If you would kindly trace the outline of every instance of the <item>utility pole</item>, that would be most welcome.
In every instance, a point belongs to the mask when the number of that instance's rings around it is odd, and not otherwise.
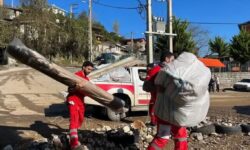
[[[89,39],[89,60],[92,61],[93,61],[93,51],[91,50],[93,50],[92,46],[93,48],[92,41],[92,0],[89,0],[89,7],[88,5],[89,15],[88,17],[89,21],[89,31],[88,35]]]
[[[170,33],[169,38],[169,51],[173,53],[173,38],[172,34],[173,34],[172,24],[173,20],[172,11],[172,0],[168,0],[167,6],[168,8],[168,20],[166,21],[168,21],[169,35]]]
[[[75,8],[75,6],[79,5],[77,4],[71,4],[70,7],[70,24],[71,22],[72,17],[73,19],[73,8]],[[73,51],[71,48],[71,52],[70,61],[72,65],[73,63]]]
[[[147,61],[148,63],[152,63],[153,61],[153,41],[152,26],[152,2],[151,0],[147,0],[147,33],[148,31],[147,38]]]
[[[131,55],[133,53],[134,49],[134,45],[133,32],[131,32]]]

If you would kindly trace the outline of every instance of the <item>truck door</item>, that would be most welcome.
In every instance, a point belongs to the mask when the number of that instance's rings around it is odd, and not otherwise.
[[[132,67],[133,74],[133,78],[135,93],[135,106],[142,105],[148,105],[150,98],[150,94],[144,91],[143,91],[142,87],[147,74],[146,69],[145,67],[134,67],[133,69]]]

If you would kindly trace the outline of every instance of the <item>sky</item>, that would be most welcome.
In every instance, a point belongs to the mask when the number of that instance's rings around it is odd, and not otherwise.
[[[190,22],[198,22],[203,24],[192,24],[198,26],[209,33],[209,38],[213,39],[215,36],[219,36],[223,38],[228,42],[232,39],[233,36],[238,34],[239,32],[238,24],[250,21],[250,0],[173,0],[173,15],[181,19],[186,20]],[[140,15],[136,9],[117,9],[101,5],[102,4],[121,7],[132,8],[138,7],[138,0],[93,0],[93,18],[103,24],[108,31],[112,31],[113,22],[117,21],[119,24],[119,33],[126,38],[131,38],[131,31],[136,39],[137,38],[144,37],[144,33],[146,28],[146,17],[144,12]],[[49,4],[54,4],[64,9],[69,12],[71,4],[78,4],[78,6],[72,10],[76,15],[83,11],[88,11],[88,0],[48,0]],[[158,2],[161,0],[152,0],[152,11],[154,16],[158,16],[166,18],[167,13],[166,10],[167,6],[166,2]],[[5,3],[11,5],[11,2],[13,1],[14,6],[17,6],[19,0],[9,0],[5,0]],[[139,0],[144,4],[146,3],[146,0]]]

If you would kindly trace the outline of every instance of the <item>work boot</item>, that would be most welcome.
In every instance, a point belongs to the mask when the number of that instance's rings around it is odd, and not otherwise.
[[[80,145],[76,147],[71,150],[90,150],[86,147],[88,146],[82,145]]]

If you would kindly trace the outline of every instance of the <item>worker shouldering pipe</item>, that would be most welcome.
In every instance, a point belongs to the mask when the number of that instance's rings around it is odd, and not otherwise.
[[[74,87],[76,88],[76,90],[83,94],[88,96],[100,103],[108,107],[118,113],[122,113],[128,111],[126,110],[128,109],[124,108],[125,104],[124,101],[116,97],[100,88],[88,81],[73,74],[61,67],[55,64],[50,62],[44,57],[35,51],[26,47],[19,39],[15,38],[8,46],[7,48],[7,52],[16,59],[21,62],[39,71],[63,84],[67,86]]]

